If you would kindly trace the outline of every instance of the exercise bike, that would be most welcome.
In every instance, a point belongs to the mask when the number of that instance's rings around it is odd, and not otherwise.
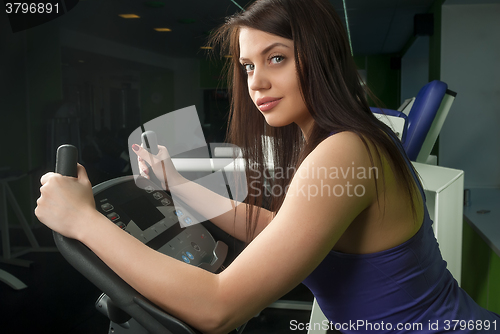
[[[125,176],[101,183],[93,187],[96,209],[121,228],[148,246],[164,254],[214,273],[222,271],[237,255],[244,247],[243,243],[236,240],[209,222],[199,223],[192,215],[188,206],[178,205],[174,206],[170,194],[148,179],[140,177],[135,180],[133,176]],[[103,292],[96,302],[96,308],[110,319],[109,334],[131,333],[136,334],[200,334],[197,330],[168,314],[148,300],[124,281],[82,243],[53,232],[56,245],[66,260]],[[57,152],[55,172],[66,176],[77,177],[77,149],[70,145],[62,145]],[[153,153],[157,152],[157,145],[152,137],[143,136],[143,145]],[[235,329],[235,333],[242,333],[245,325]]]

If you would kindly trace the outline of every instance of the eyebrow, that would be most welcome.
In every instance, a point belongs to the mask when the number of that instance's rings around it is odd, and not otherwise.
[[[262,50],[260,54],[263,55],[267,53],[272,49],[275,47],[280,46],[287,48],[289,48],[290,47],[282,43],[278,42],[275,43],[271,44]],[[242,57],[240,57],[239,60],[249,60],[249,59]]]

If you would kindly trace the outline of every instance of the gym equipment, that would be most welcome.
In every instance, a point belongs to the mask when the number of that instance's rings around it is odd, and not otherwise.
[[[140,177],[135,181],[133,176],[126,176],[101,183],[93,188],[97,210],[125,231],[137,238],[151,248],[190,264],[195,265],[212,272],[222,271],[234,258],[243,245],[216,227],[207,222],[199,224],[193,219],[188,207],[176,202],[175,208],[169,194],[147,179]],[[149,301],[125,282],[116,274],[89,249],[79,241],[67,238],[54,232],[56,245],[68,262],[105,293],[96,301],[96,308],[110,319],[109,333],[195,334],[199,332],[179,320],[171,316]],[[63,145],[57,150],[56,172],[68,176],[77,177],[77,149],[70,145]],[[153,136],[143,136],[143,145],[149,149],[157,144]],[[180,220],[186,225],[192,225],[185,228],[180,227]],[[232,250],[228,249],[227,243],[235,246]],[[243,330],[243,326],[238,329],[238,334]],[[218,239],[216,243],[214,236]]]
[[[400,138],[404,148],[410,160],[422,163],[427,163],[429,156],[443,125],[445,120],[457,94],[456,92],[449,90],[447,84],[438,80],[434,80],[423,86],[418,93],[416,97],[408,107],[411,108],[407,115],[403,112],[372,107],[371,110],[373,113],[386,115],[392,117],[392,121],[397,120],[399,117],[404,122],[403,134]]]

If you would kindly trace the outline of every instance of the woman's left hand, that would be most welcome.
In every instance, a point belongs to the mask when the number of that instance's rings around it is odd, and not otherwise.
[[[53,230],[67,237],[71,238],[78,239],[81,229],[88,227],[85,223],[86,218],[91,217],[91,213],[95,210],[95,204],[93,195],[91,185],[84,167],[78,163],[78,178],[63,176],[59,174],[50,172],[42,176],[40,191],[41,195],[37,201],[37,206],[35,210],[35,214],[41,222]]]

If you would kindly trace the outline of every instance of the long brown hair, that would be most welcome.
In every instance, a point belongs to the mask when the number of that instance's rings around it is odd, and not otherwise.
[[[352,56],[343,24],[328,0],[258,0],[246,10],[228,18],[212,39],[212,43],[223,46],[222,52],[231,54],[228,65],[228,82],[231,94],[231,104],[227,137],[229,142],[241,147],[246,164],[246,178],[249,186],[247,202],[256,208],[247,212],[247,240],[251,240],[255,231],[260,206],[264,204],[265,189],[286,189],[293,175],[271,179],[266,173],[265,162],[272,157],[275,168],[287,171],[291,166],[295,170],[305,158],[318,144],[332,133],[351,131],[359,136],[368,151],[373,166],[374,158],[368,146],[368,141],[376,147],[375,158],[381,161],[381,151],[387,155],[393,171],[401,182],[406,185],[408,195],[411,200],[411,208],[416,217],[414,197],[418,190],[398,140],[390,129],[374,117],[366,99],[367,90],[363,86]],[[249,96],[246,73],[239,62],[239,33],[241,27],[248,27],[293,40],[295,61],[301,92],[307,108],[315,121],[306,143],[299,127],[295,123],[282,127],[269,127]],[[271,192],[270,210],[276,213],[282,205],[285,195]],[[269,136],[273,139],[272,156],[268,157],[261,136]],[[378,195],[377,179],[375,183]]]

